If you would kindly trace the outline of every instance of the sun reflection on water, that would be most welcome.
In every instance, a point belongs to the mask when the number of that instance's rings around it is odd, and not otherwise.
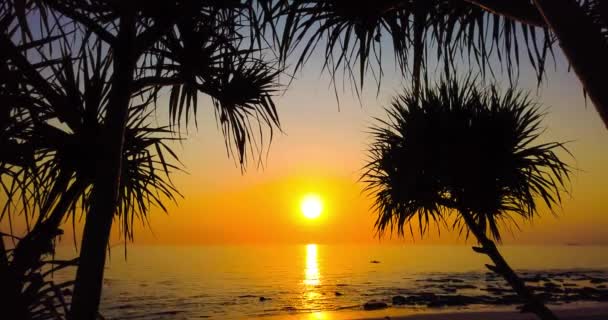
[[[317,244],[307,244],[306,247],[306,260],[305,275],[304,284],[308,286],[316,286],[320,284],[320,276],[318,264],[317,253]]]
[[[314,312],[310,314],[309,313],[308,320],[327,320],[331,318],[324,312]]]
[[[320,309],[320,303],[324,300],[320,291],[321,277],[319,269],[318,252],[318,246],[315,244],[308,244],[306,247],[306,253],[304,275],[303,283],[304,287],[302,294],[302,306],[305,310],[314,312],[318,317],[310,319],[324,319],[322,314],[317,314]]]

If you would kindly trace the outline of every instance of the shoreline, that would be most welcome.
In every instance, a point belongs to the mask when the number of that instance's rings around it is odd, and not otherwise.
[[[351,311],[336,311],[305,313],[271,316],[263,316],[256,318],[262,320],[490,320],[537,320],[538,318],[533,314],[528,313],[522,314],[513,307],[469,309],[414,309],[392,308],[391,307],[382,310],[368,311],[361,310]],[[575,303],[563,305],[549,305],[550,309],[554,311],[560,320],[603,320],[608,319],[608,302],[591,302],[587,303]]]

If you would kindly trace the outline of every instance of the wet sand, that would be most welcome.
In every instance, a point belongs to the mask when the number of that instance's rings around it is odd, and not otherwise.
[[[424,314],[400,316],[387,316],[375,318],[352,318],[362,320],[423,320],[537,320],[538,318],[532,314],[523,314],[516,312],[510,311],[467,311],[463,312],[440,313],[428,314]],[[560,320],[604,320],[608,319],[608,305],[601,307],[591,307],[561,310],[555,310],[555,311]]]
[[[383,310],[369,311],[322,312],[314,313],[306,313],[260,318],[266,320],[537,320],[534,314],[522,314],[512,308],[498,308],[478,310],[456,310],[448,308],[441,310],[430,310],[426,309],[414,310],[405,310],[397,308],[388,308]],[[549,307],[557,314],[560,320],[604,320],[608,319],[608,303],[583,303]]]

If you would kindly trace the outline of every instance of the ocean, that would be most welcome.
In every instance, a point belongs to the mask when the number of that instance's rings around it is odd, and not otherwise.
[[[442,308],[477,308],[490,305],[508,305],[514,301],[509,289],[502,280],[487,272],[483,264],[491,262],[486,257],[473,252],[469,246],[383,245],[308,245],[214,246],[129,246],[126,260],[122,247],[113,248],[106,268],[101,309],[102,315],[108,319],[246,319],[258,317],[337,311],[361,310],[364,303],[373,300],[392,305],[394,296],[423,297],[395,307],[415,311],[431,307]],[[555,304],[574,303],[581,301],[603,301],[608,275],[608,247],[592,246],[505,246],[500,248],[507,261],[540,292],[548,295]],[[65,255],[74,249],[61,248],[58,253]],[[70,276],[65,274],[55,274],[60,279]]]

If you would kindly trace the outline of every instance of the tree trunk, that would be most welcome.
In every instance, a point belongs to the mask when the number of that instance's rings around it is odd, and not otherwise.
[[[60,197],[58,202],[54,207],[48,218],[36,224],[33,229],[24,236],[18,243],[13,251],[12,268],[17,275],[24,276],[27,271],[40,262],[42,256],[48,252],[53,250],[52,243],[56,236],[63,234],[59,227],[61,222],[80,194],[84,191],[86,184],[76,180]],[[45,214],[41,212],[41,215]]]
[[[605,38],[601,35],[601,30],[583,10],[575,0],[533,0],[536,6],[553,32],[557,37],[563,51],[583,85],[584,89],[595,106],[606,127],[608,128],[608,88],[606,84],[606,75],[608,75],[608,45]]]
[[[120,185],[120,178],[125,129],[127,120],[134,69],[137,57],[134,53],[134,42],[136,34],[134,13],[128,12],[122,12],[120,20],[117,41],[113,46],[113,73],[111,93],[109,100],[105,124],[105,136],[104,155],[98,163],[98,171],[93,188],[91,208],[88,213],[83,233],[81,251],[74,289],[69,319],[76,320],[92,320],[97,318],[101,295],[106,254],[113,218],[117,208]]]
[[[473,250],[477,252],[485,254],[493,261],[494,265],[486,265],[487,268],[503,277],[513,289],[522,299],[525,303],[521,312],[531,312],[536,314],[541,320],[556,320],[558,319],[552,311],[546,307],[542,301],[536,296],[531,291],[507,263],[499,252],[494,242],[487,237],[485,233],[475,221],[470,212],[466,210],[460,210],[469,229],[477,239],[477,241],[481,244],[482,248],[474,247]]]
[[[3,315],[7,317],[7,319],[29,319],[29,314],[28,309],[21,299],[19,299],[21,291],[20,292],[21,287],[15,274],[9,264],[6,248],[4,244],[4,236],[0,235],[0,284],[0,309]]]

